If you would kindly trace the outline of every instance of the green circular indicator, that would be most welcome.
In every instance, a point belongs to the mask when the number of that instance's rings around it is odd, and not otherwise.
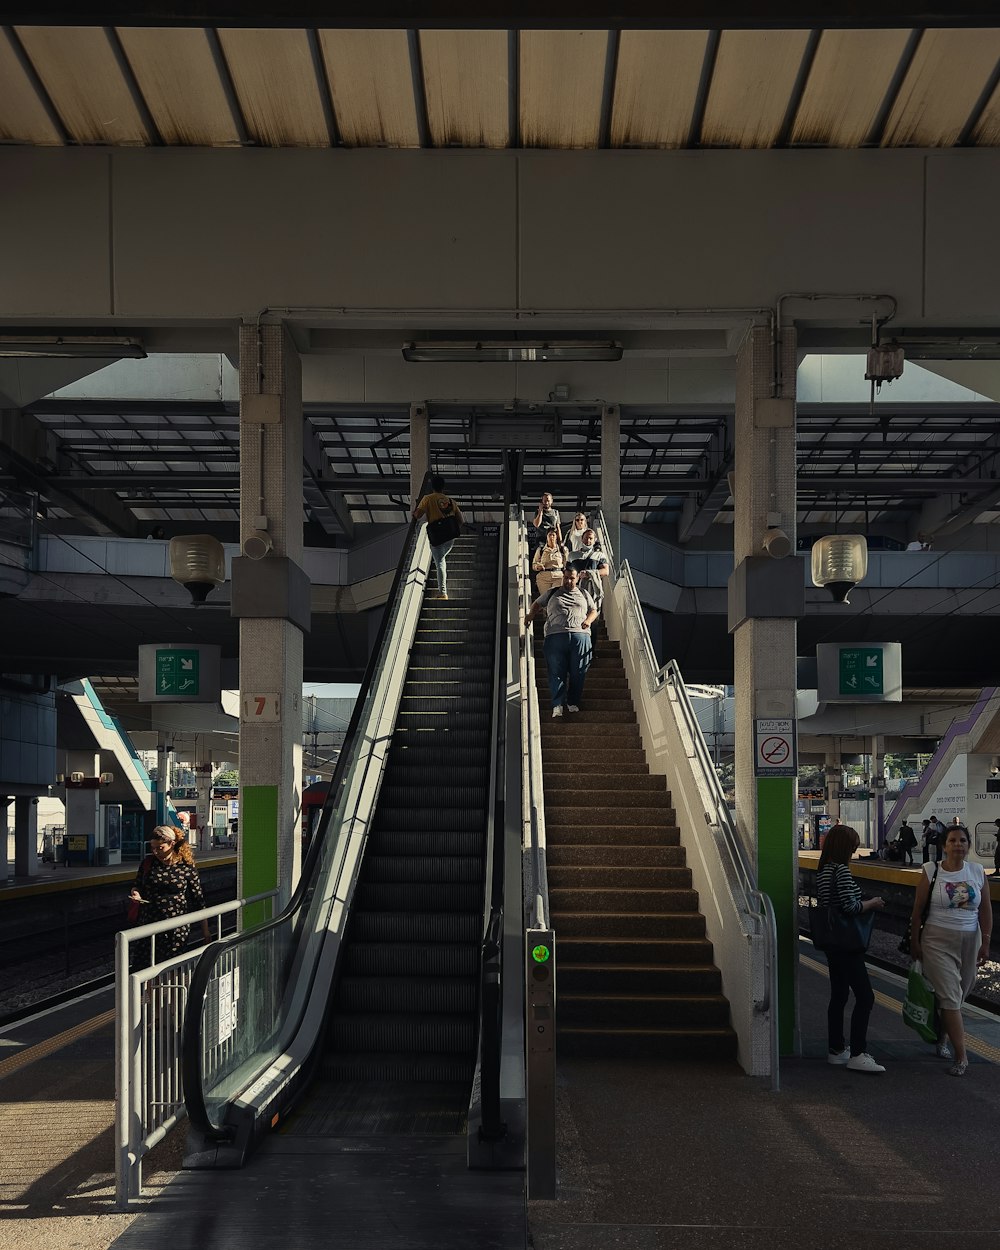
[[[550,957],[550,951],[548,947],[540,944],[534,947],[532,951],[532,958],[538,963],[544,963],[548,961]]]

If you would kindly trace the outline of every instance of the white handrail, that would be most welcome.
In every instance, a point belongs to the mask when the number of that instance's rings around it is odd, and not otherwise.
[[[522,750],[522,845],[526,854],[526,886],[530,924],[532,928],[545,929],[549,927],[549,911],[547,878],[544,805],[542,789],[542,767],[540,717],[537,697],[536,674],[532,633],[523,621],[531,602],[531,582],[526,531],[522,520],[519,530],[518,562],[518,595],[520,655]]]

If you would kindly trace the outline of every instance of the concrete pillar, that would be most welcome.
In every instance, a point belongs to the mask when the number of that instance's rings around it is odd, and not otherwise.
[[[196,805],[197,831],[193,844],[203,850],[212,846],[211,804],[212,774],[211,751],[204,743],[202,736],[198,734],[196,741],[194,770],[197,793]]]
[[[770,896],[777,916],[779,955],[779,1034],[782,1053],[791,1053],[796,1045],[797,883],[795,806],[798,788],[792,759],[784,765],[791,775],[757,763],[756,721],[790,722],[794,744],[796,679],[796,620],[804,603],[804,573],[801,560],[791,555],[775,560],[763,551],[768,528],[781,527],[795,550],[796,496],[794,389],[796,358],[794,329],[784,332],[779,363],[768,326],[753,326],[738,351],[735,420],[734,573],[730,585],[730,629],[734,637],[736,802],[738,827],[757,870],[759,888]],[[776,394],[776,365],[785,380],[784,394]]]
[[[9,860],[8,844],[9,840],[8,819],[8,809],[13,801],[11,797],[4,795],[0,795],[0,836],[0,876],[0,880],[4,881],[8,880],[8,870],[13,877],[13,862]]]
[[[826,804],[826,810],[834,823],[838,823],[840,815],[840,798],[842,782],[842,767],[839,751],[826,753],[824,763],[824,777]]]
[[[97,847],[100,834],[100,791],[98,787],[75,788],[71,783],[71,774],[82,773],[85,780],[97,779],[100,771],[100,755],[92,752],[68,752],[66,762],[67,787],[65,797],[65,833],[67,837],[91,835],[94,839],[93,846]]]
[[[873,735],[871,741],[871,770],[869,790],[869,810],[874,809],[875,817],[872,823],[872,834],[871,843],[874,849],[881,850],[885,840],[884,820],[885,808],[885,739],[883,735]]]
[[[240,618],[240,748],[241,814],[239,848],[238,893],[244,896],[278,887],[280,908],[291,894],[301,866],[301,710],[304,631],[309,628],[309,583],[302,569],[303,455],[301,363],[285,326],[245,324],[240,328],[241,446],[241,542],[244,550],[255,554],[233,560],[232,612]],[[246,921],[250,922],[268,913],[264,907]]]
[[[429,416],[427,406],[422,404],[411,404],[410,409],[410,487],[411,511],[421,497],[423,481],[430,467]]]
[[[38,798],[30,796],[18,796],[15,800],[15,873],[18,877],[33,877],[38,875],[39,867],[37,848],[38,820]]]
[[[166,823],[167,815],[168,792],[170,787],[170,767],[171,747],[170,740],[161,733],[157,733],[157,776],[155,794],[155,824],[160,825]]]
[[[611,545],[616,565],[622,561],[620,533],[621,497],[620,408],[616,405],[605,405],[602,412],[601,441],[601,504],[608,538]]]

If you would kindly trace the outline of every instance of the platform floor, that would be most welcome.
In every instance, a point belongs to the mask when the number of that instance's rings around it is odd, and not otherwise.
[[[0,1034],[0,1235],[1,1246],[135,1250],[210,1245],[216,1250],[322,1246],[327,1250],[456,1250],[460,1247],[548,1250],[830,1250],[997,1250],[1000,1232],[1000,1020],[966,1009],[973,1061],[966,1077],[958,1080],[901,1022],[902,978],[873,970],[877,999],[869,1035],[870,1050],[889,1068],[884,1075],[857,1074],[825,1064],[827,982],[822,959],[803,941],[800,954],[801,1057],[783,1060],[780,1093],[748,1078],[735,1066],[566,1060],[559,1064],[559,1196],[555,1202],[530,1202],[525,1244],[521,1174],[469,1174],[456,1137],[397,1146],[363,1135],[323,1143],[276,1138],[248,1171],[229,1173],[148,1173],[156,1187],[134,1218],[113,1212],[111,1025],[73,1037],[73,1024],[107,1012],[108,994],[67,1016],[13,1026]],[[43,1050],[60,1028],[63,1039],[55,1050]],[[157,1152],[168,1167],[170,1138]]]

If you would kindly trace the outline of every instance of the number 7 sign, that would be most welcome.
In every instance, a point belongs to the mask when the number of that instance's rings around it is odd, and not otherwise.
[[[275,692],[265,694],[247,694],[241,695],[241,720],[252,723],[274,723],[280,721],[280,695]]]

